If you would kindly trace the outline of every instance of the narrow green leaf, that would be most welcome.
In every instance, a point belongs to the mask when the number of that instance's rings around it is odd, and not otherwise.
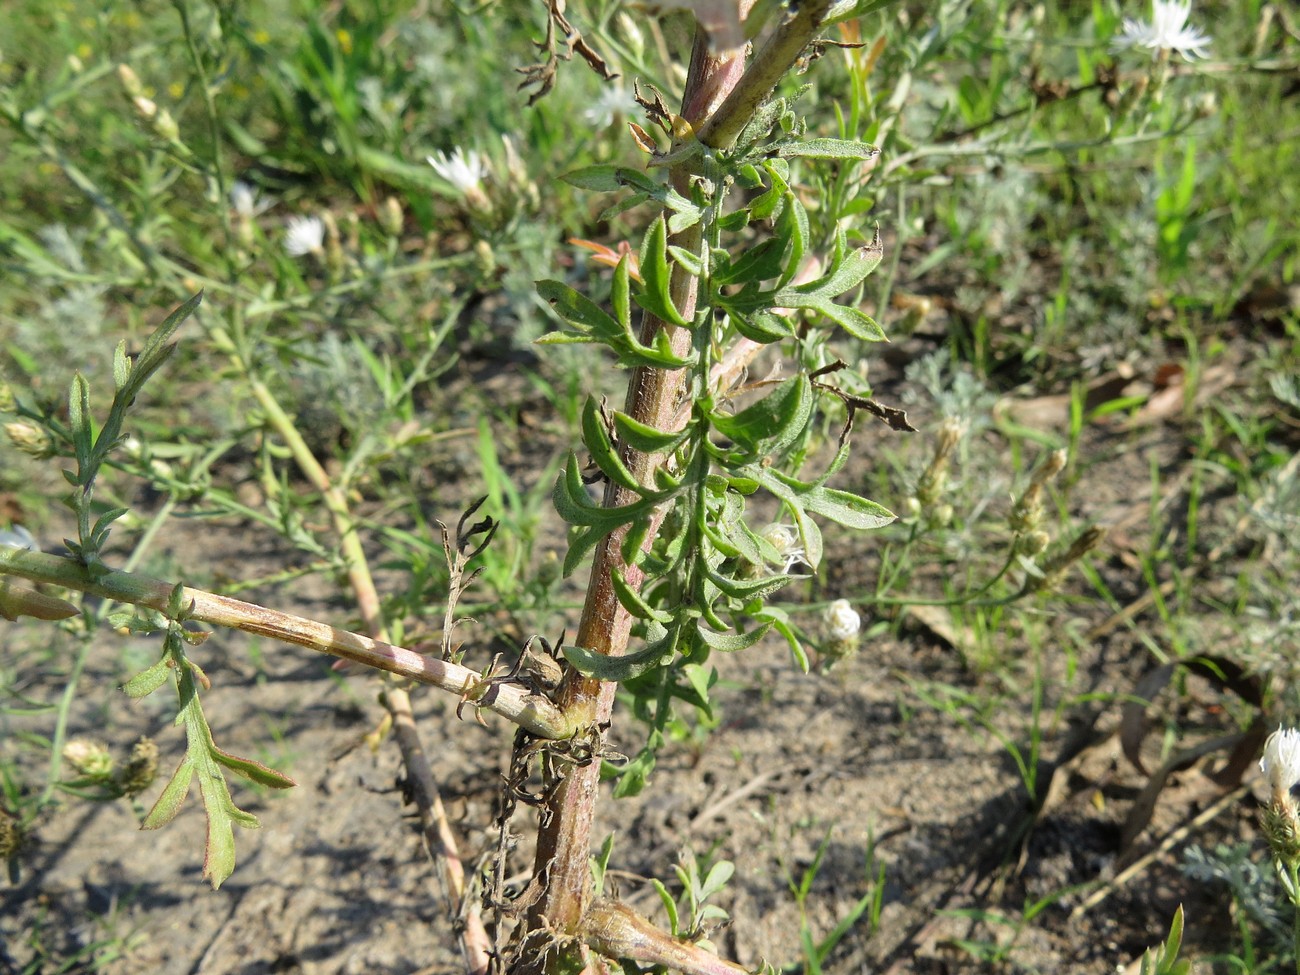
[[[281,789],[294,788],[297,783],[286,775],[255,760],[234,755],[219,748],[210,740],[210,751],[215,761],[234,772],[258,784],[271,788]]]
[[[778,156],[786,158],[795,157],[829,159],[869,159],[879,155],[879,149],[872,145],[863,142],[825,138],[817,138],[801,142],[785,143],[777,147]]]
[[[620,682],[632,679],[641,675],[664,662],[675,650],[675,640],[672,634],[667,634],[662,638],[648,644],[637,652],[613,658],[582,647],[565,646],[562,651],[567,659],[582,675],[603,681]]]
[[[588,396],[582,413],[582,427],[583,441],[600,470],[609,478],[622,486],[639,493],[644,493],[641,485],[627,468],[610,438],[594,396]]]
[[[772,626],[785,638],[791,650],[793,658],[803,673],[808,673],[810,665],[806,651],[793,629],[782,612],[769,607],[755,617],[755,621],[762,621],[771,622]]]
[[[600,336],[617,336],[623,332],[622,326],[584,295],[561,282],[550,280],[544,280],[537,283],[536,288],[539,295],[551,304],[558,315],[567,323],[582,332],[590,331]]]
[[[80,373],[76,373],[72,381],[69,399],[69,423],[73,441],[75,455],[79,466],[78,477],[73,483],[83,487],[93,477],[94,471],[89,469],[92,455],[93,437],[90,415],[89,388],[87,381]]]
[[[636,450],[646,453],[666,452],[674,449],[688,437],[693,427],[693,422],[679,432],[673,433],[663,431],[637,420],[622,412],[614,411],[613,418],[618,437]]]
[[[696,628],[696,635],[701,642],[711,650],[722,652],[735,652],[747,649],[761,640],[773,626],[769,621],[745,633],[716,633],[701,623]]]
[[[727,577],[721,574],[709,571],[709,579],[727,596],[746,601],[757,598],[765,598],[788,585],[798,577],[784,574],[754,579],[741,580]]]
[[[817,310],[833,321],[851,335],[863,341],[888,341],[884,331],[873,318],[850,306],[836,304],[830,301],[817,305]]]
[[[121,390],[129,380],[131,368],[130,361],[126,353],[126,344],[124,339],[117,346],[114,353],[113,368],[115,390]]]
[[[652,223],[644,237],[640,255],[640,267],[643,280],[643,288],[636,296],[637,303],[663,321],[683,327],[690,324],[681,314],[673,303],[670,292],[671,276],[667,260],[667,234],[665,222],[661,216]]]
[[[800,500],[805,509],[846,527],[864,530],[879,528],[896,521],[896,516],[886,508],[872,501],[844,491],[822,487],[818,487],[800,495]]]
[[[170,822],[176,815],[188,794],[193,772],[193,764],[188,754],[180,763],[168,783],[141,825],[141,829],[158,829]]]
[[[569,172],[559,177],[565,182],[580,189],[599,192],[615,192],[623,188],[625,183],[618,178],[618,167],[611,165],[594,165]]]
[[[156,663],[129,680],[122,686],[122,690],[130,697],[134,699],[143,698],[161,686],[172,674],[172,668],[168,666],[170,658],[164,657]]]
[[[672,258],[693,276],[698,277],[703,274],[704,266],[699,255],[678,246],[669,246],[668,251]]]
[[[811,416],[813,401],[811,385],[806,375],[801,374],[781,383],[762,399],[736,414],[730,416],[715,412],[709,414],[709,422],[722,434],[744,449],[757,453],[772,453],[791,443],[801,435]]]
[[[203,299],[203,292],[200,291],[174,310],[151,335],[133,365],[129,381],[122,390],[126,405],[136,396],[145,383],[170,356],[174,350],[171,339],[180,326],[198,309]]]
[[[641,595],[630,587],[623,574],[618,568],[614,568],[611,573],[611,581],[617,597],[621,605],[634,617],[645,620],[652,620],[665,625],[671,622],[673,618],[670,613],[650,606]]]
[[[795,337],[794,324],[785,316],[760,311],[748,314],[732,313],[729,320],[738,333],[749,340],[762,344],[770,344]]]

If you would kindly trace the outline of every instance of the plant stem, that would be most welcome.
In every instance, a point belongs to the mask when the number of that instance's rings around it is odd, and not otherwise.
[[[539,738],[559,739],[571,736],[574,727],[551,702],[521,686],[510,684],[489,684],[474,670],[316,621],[185,586],[184,599],[194,620],[257,634],[370,666],[420,683],[429,684],[472,700],[474,705],[501,715]],[[96,579],[76,560],[0,545],[0,572],[164,612],[176,584],[137,574],[113,571]]]
[[[533,877],[541,893],[528,910],[520,971],[530,973],[557,970],[564,965],[565,953],[544,950],[560,936],[579,934],[589,887],[590,834],[599,783],[600,761],[570,769],[552,792],[542,814]],[[711,53],[702,32],[696,34],[682,104],[682,115],[707,146],[729,148],[761,102],[766,99],[816,33],[831,0],[805,0],[799,13],[778,28],[748,73],[743,52]],[[626,527],[613,531],[596,549],[576,645],[613,657],[626,653],[633,620],[616,596],[611,574],[617,568],[632,591],[639,591],[644,578],[641,569],[626,564],[621,554]],[[666,431],[681,429],[688,371],[638,367],[630,375],[625,412],[636,421]],[[556,701],[575,728],[586,727],[600,734],[610,722],[616,687],[570,672],[559,690]],[[695,319],[698,281],[679,264],[674,264],[670,288],[672,300],[685,319]],[[641,341],[651,345],[659,331],[668,331],[676,355],[689,351],[692,334],[647,314],[642,320]],[[653,483],[654,470],[664,461],[661,455],[641,453],[623,445],[622,460],[639,483]],[[690,197],[693,160],[670,169],[669,178],[677,192]],[[672,237],[671,245],[696,254],[704,238],[698,224]],[[640,496],[612,481],[605,486],[604,505],[610,507],[632,503]],[[657,533],[663,513],[652,520],[645,544],[648,549]],[[751,5],[742,3],[742,18]]]

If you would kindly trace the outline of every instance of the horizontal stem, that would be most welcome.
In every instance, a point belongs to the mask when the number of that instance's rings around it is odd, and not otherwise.
[[[189,609],[189,619],[248,632],[360,663],[468,698],[474,706],[497,713],[540,738],[559,739],[569,737],[574,729],[561,711],[548,699],[514,683],[487,683],[479,673],[462,666],[309,619],[185,586],[183,598]],[[0,573],[67,588],[119,602],[143,606],[166,612],[175,585],[135,573],[111,572],[94,579],[82,564],[71,559],[0,545]]]

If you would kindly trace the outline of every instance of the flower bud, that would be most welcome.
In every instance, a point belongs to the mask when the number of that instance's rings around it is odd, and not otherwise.
[[[135,796],[142,792],[152,784],[157,775],[159,751],[157,744],[147,737],[141,737],[133,747],[131,756],[121,770],[117,773],[116,782],[119,791],[126,796]]]
[[[381,228],[391,236],[396,237],[400,235],[404,227],[404,215],[400,204],[395,197],[390,196],[385,198],[379,211],[378,217]]]
[[[102,781],[112,777],[114,766],[113,759],[105,747],[101,744],[84,739],[74,739],[66,744],[62,753],[64,759],[79,773],[87,778]]]
[[[117,71],[119,79],[128,96],[134,99],[143,96],[144,88],[135,72],[127,65],[123,63],[118,65]]]
[[[828,606],[823,616],[823,628],[826,639],[822,649],[827,669],[857,651],[860,639],[861,619],[847,599],[837,599]]]
[[[5,425],[4,430],[12,444],[19,450],[37,459],[47,459],[55,454],[54,444],[46,431],[26,421],[15,421]]]

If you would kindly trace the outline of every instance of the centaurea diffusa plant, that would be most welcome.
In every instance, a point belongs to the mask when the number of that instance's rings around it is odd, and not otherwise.
[[[254,827],[257,819],[235,806],[225,778],[232,771],[274,789],[293,785],[285,775],[217,747],[199,702],[208,681],[190,651],[204,640],[197,623],[233,626],[360,662],[449,691],[474,715],[490,710],[519,725],[504,805],[524,801],[542,807],[532,882],[512,902],[501,880],[510,846],[506,812],[496,872],[481,906],[465,896],[466,881],[421,752],[404,683],[388,682],[382,695],[408,769],[429,848],[442,857],[470,971],[486,971],[492,958],[518,972],[556,971],[587,964],[590,951],[695,973],[739,971],[693,941],[659,930],[617,901],[591,897],[590,834],[601,771],[616,773],[616,794],[633,794],[646,784],[676,708],[710,709],[711,653],[744,651],[772,633],[784,639],[802,668],[809,667],[804,642],[784,611],[767,600],[792,581],[796,560],[816,570],[824,553],[819,519],[862,530],[890,523],[889,510],[830,484],[849,458],[853,411],[874,405],[830,385],[842,363],[808,333],[837,329],[861,341],[883,340],[879,326],[857,307],[859,288],[884,255],[878,231],[807,206],[795,180],[824,159],[848,169],[875,158],[877,149],[854,139],[813,138],[776,86],[831,21],[832,0],[806,0],[794,9],[764,7],[750,33],[766,29],[751,60],[743,41],[719,47],[702,31],[695,41],[679,111],[650,89],[638,98],[648,122],[634,133],[647,167],[594,166],[567,176],[580,189],[629,195],[617,207],[650,209],[633,276],[630,253],[615,262],[609,311],[561,280],[542,281],[537,288],[560,322],[542,344],[591,343],[603,346],[630,377],[622,410],[588,399],[581,419],[583,443],[605,485],[602,502],[592,501],[576,454],[555,482],[554,507],[573,528],[563,570],[571,574],[592,558],[583,616],[571,644],[529,638],[515,663],[495,660],[480,671],[461,665],[464,648],[452,641],[456,603],[475,575],[467,566],[491,540],[496,522],[469,512],[443,540],[452,579],[440,656],[426,656],[392,644],[348,502],[269,390],[254,383],[259,407],[331,514],[366,633],[352,633],[229,598],[109,568],[101,553],[120,508],[103,513],[92,507],[95,483],[145,382],[168,360],[180,325],[200,310],[197,294],[168,318],[134,360],[120,348],[114,371],[115,395],[105,422],[92,422],[88,382],[74,383],[67,423],[51,425],[76,462],[68,476],[78,528],[69,559],[0,547],[0,572],[69,587],[132,606],[113,624],[164,636],[160,658],[124,688],[134,698],[174,683],[189,747],[143,824],[152,828],[170,821],[196,783],[209,820],[205,875],[217,887],[235,869],[233,826]],[[618,689],[631,695],[648,730],[645,746],[619,768],[605,742]],[[328,215],[291,221],[284,246],[293,255],[313,254],[336,274],[339,231]],[[458,151],[428,161],[474,210],[486,171],[479,157]],[[822,401],[841,401],[850,408],[833,455],[815,462],[815,416]],[[744,385],[746,364],[765,347],[789,357],[788,377]],[[746,523],[747,500],[758,491],[771,496],[786,519],[774,532]],[[837,16],[854,17],[879,4],[840,5]],[[15,614],[38,607],[25,596],[12,604]],[[543,779],[540,793],[527,791],[534,771]]]
[[[1279,878],[1294,909],[1294,941],[1296,972],[1300,975],[1300,810],[1292,790],[1300,781],[1300,729],[1279,727],[1265,742],[1264,752],[1259,764],[1269,786],[1269,800],[1261,815],[1261,827],[1270,846]]]

